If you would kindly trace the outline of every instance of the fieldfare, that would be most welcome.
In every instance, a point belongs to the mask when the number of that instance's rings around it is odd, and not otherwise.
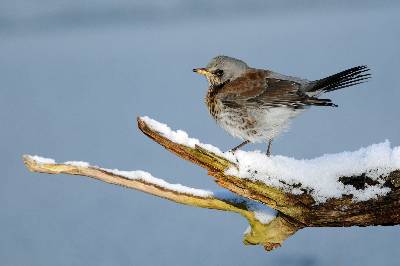
[[[209,112],[221,127],[234,137],[241,138],[244,142],[233,148],[233,152],[248,143],[263,142],[268,142],[267,155],[271,155],[271,146],[272,140],[288,127],[291,119],[297,116],[310,106],[324,106],[337,107],[331,100],[318,98],[320,94],[356,85],[364,82],[370,78],[368,66],[357,66],[319,80],[311,81],[305,79],[284,75],[268,70],[252,68],[241,60],[226,56],[217,56],[211,60],[205,68],[197,68],[192,71],[207,77],[209,88],[205,99]]]

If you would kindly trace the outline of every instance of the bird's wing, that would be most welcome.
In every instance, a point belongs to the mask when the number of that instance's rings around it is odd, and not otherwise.
[[[336,106],[328,99],[320,99],[313,97],[309,97],[300,90],[301,84],[291,80],[280,79],[270,76],[270,71],[253,69],[254,70],[250,70],[240,77],[222,86],[217,92],[215,96],[224,104],[230,107],[238,107],[252,105],[260,107],[288,107],[296,109],[311,105],[328,106]]]

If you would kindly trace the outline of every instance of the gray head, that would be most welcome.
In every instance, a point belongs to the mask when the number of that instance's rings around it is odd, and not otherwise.
[[[239,77],[249,69],[246,63],[238,59],[226,56],[220,55],[215,57],[209,62],[205,68],[199,68],[193,69],[193,71],[200,74],[205,76],[208,81],[210,86],[217,86],[233,80]]]

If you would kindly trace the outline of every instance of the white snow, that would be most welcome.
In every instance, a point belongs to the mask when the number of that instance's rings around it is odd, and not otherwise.
[[[250,201],[251,203],[249,210],[254,212],[255,218],[263,224],[267,224],[270,222],[276,217],[277,213],[274,209],[267,207],[264,205],[258,202],[252,201]]]
[[[168,125],[161,123],[146,116],[140,118],[150,127],[150,128],[159,133],[163,136],[175,143],[184,145],[191,148],[195,148],[195,144],[201,147],[218,155],[223,156],[223,152],[218,148],[210,144],[202,144],[199,140],[194,138],[190,138],[186,132],[182,130],[173,131]]]
[[[384,179],[389,173],[400,168],[400,147],[391,148],[389,141],[367,147],[354,152],[344,152],[336,154],[327,154],[314,159],[303,159],[299,160],[292,158],[278,155],[269,157],[258,151],[253,152],[237,151],[235,155],[239,169],[232,167],[225,173],[247,179],[260,181],[271,186],[281,188],[288,192],[296,194],[301,194],[304,190],[311,194],[317,203],[321,203],[330,198],[338,198],[344,195],[353,195],[353,201],[364,201],[379,196],[384,195],[390,191],[388,187],[383,187]],[[358,176],[364,173],[368,177],[379,182],[379,184],[372,186],[368,186],[364,189],[357,189],[350,185],[345,185],[339,182],[339,177],[345,177]]]
[[[81,161],[66,161],[68,162],[64,162],[64,164],[73,166],[82,167],[89,167],[90,165],[89,163]]]
[[[56,163],[55,160],[51,159],[52,158],[47,158],[36,155],[29,155],[29,159],[30,158],[38,163],[43,164],[54,164]]]
[[[108,169],[102,168],[103,170],[108,171],[112,173],[132,180],[140,180],[150,184],[153,184],[157,186],[162,187],[166,189],[175,191],[179,193],[187,194],[196,196],[201,197],[209,197],[213,196],[213,192],[206,190],[198,189],[189,187],[179,184],[173,184],[169,183],[162,179],[154,177],[150,173],[143,171],[139,170],[135,171],[123,171],[116,169]]]
[[[374,145],[352,152],[345,152],[334,154],[327,154],[314,159],[296,159],[279,155],[268,157],[261,151],[249,152],[237,150],[234,155],[230,152],[222,153],[219,149],[209,144],[202,144],[196,139],[190,138],[187,133],[181,130],[173,131],[166,125],[147,117],[141,117],[152,129],[176,143],[191,147],[198,145],[215,153],[235,163],[237,167],[231,167],[225,173],[243,178],[263,182],[267,185],[283,189],[288,192],[296,194],[301,194],[308,191],[317,203],[322,203],[331,198],[338,198],[344,195],[353,195],[353,201],[364,201],[384,195],[391,190],[383,185],[385,176],[396,169],[400,169],[400,147],[391,148],[389,141]],[[365,189],[357,189],[350,185],[345,185],[339,181],[339,177],[359,176],[364,173],[368,177],[380,184],[365,187]]]

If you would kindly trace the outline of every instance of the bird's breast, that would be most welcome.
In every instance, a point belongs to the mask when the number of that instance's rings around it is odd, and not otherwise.
[[[215,93],[216,93],[214,88],[209,88],[205,99],[206,104],[210,114],[214,117],[213,118],[217,120],[218,118],[219,112],[220,114],[221,109],[218,105],[217,98],[216,100]]]

